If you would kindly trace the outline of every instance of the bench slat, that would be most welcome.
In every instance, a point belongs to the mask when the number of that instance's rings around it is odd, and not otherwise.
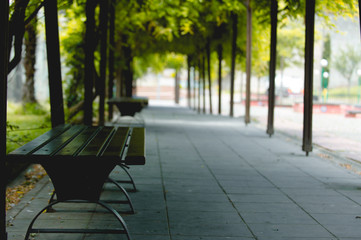
[[[89,142],[93,139],[101,128],[95,127],[87,127],[79,134],[68,144],[61,149],[61,150],[56,153],[56,155],[61,156],[77,156],[78,153],[87,146]]]
[[[119,156],[120,157],[122,156],[124,149],[124,147],[123,148],[119,146],[124,146],[126,145],[126,142],[129,135],[129,128],[125,127],[119,127],[121,128],[117,128],[116,132],[114,134],[108,145],[104,151],[102,156],[109,157]]]
[[[64,124],[56,127],[52,129],[38,137],[34,139],[28,143],[9,153],[9,156],[14,155],[25,155],[30,154],[36,151],[49,142],[61,134],[68,130],[68,129],[72,126],[68,124]]]
[[[144,165],[145,163],[145,128],[133,128],[130,141],[129,144],[127,154],[125,158],[125,164],[130,165]]]
[[[33,155],[42,156],[46,156],[53,155],[60,149],[69,142],[82,131],[85,127],[80,125],[75,125],[48,143],[38,150],[33,153]]]
[[[103,127],[97,134],[89,143],[78,155],[79,156],[99,156],[107,144],[114,133],[115,129],[114,127]],[[118,148],[121,146],[119,144]]]

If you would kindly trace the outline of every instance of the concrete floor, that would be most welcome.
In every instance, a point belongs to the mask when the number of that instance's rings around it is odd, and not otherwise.
[[[135,208],[136,214],[124,214],[130,207],[126,205],[111,205],[123,215],[133,240],[221,240],[228,239],[233,240],[254,239],[265,240],[298,239],[338,239],[342,240],[361,239],[361,176],[342,167],[340,162],[315,149],[307,158],[301,150],[300,143],[288,137],[277,134],[270,139],[263,130],[250,126],[245,126],[241,119],[206,115],[199,115],[188,109],[176,107],[150,107],[140,113],[146,124],[147,163],[143,166],[132,166],[130,170],[139,191],[129,193]],[[120,227],[113,216],[94,204],[67,204],[58,204],[55,213],[44,213],[34,225],[42,227],[97,227],[101,228]],[[48,178],[44,178],[17,206],[8,212],[9,226],[8,225],[9,240],[23,239],[29,222],[36,212],[46,205],[52,186]],[[36,234],[32,239],[127,239],[118,235],[72,234]],[[120,199],[124,197],[110,184],[105,184],[103,199]],[[124,175],[121,169],[115,169],[111,175],[118,180]]]

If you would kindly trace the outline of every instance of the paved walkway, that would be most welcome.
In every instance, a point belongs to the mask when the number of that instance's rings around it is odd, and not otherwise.
[[[244,125],[241,119],[206,115],[198,115],[188,109],[172,107],[150,107],[142,112],[147,131],[147,162],[145,166],[133,166],[130,170],[136,182],[138,191],[130,194],[136,210],[135,214],[122,214],[134,240],[222,240],[226,239],[235,240],[257,239],[261,240],[302,239],[326,240],[333,239],[348,240],[361,238],[361,176],[349,171],[330,159],[320,157],[317,149],[308,157],[301,151],[300,142],[279,135],[269,138],[262,129]],[[37,224],[48,227],[55,226],[89,227],[94,226],[107,227],[118,226],[110,214],[91,204],[71,204],[57,206],[55,213],[45,213]],[[31,218],[38,209],[45,205],[52,187],[48,179],[44,178],[36,188],[26,196],[20,204],[8,213],[8,217],[14,217],[8,229],[10,240],[22,239]],[[34,239],[124,239],[126,238],[112,235],[89,235],[39,234]],[[103,198],[117,198],[122,196],[108,183],[105,187]],[[121,169],[116,169],[113,173],[114,178],[120,178],[122,173]],[[114,205],[119,212],[130,210],[125,206]],[[65,209],[72,211],[61,211]]]

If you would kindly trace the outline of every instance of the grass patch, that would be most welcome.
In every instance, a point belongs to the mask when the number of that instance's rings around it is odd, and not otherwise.
[[[27,106],[24,108],[23,106],[15,104],[9,104],[8,108],[7,121],[7,153],[12,151],[39,136],[49,130],[51,126],[50,117],[48,112],[42,108],[38,106]]]

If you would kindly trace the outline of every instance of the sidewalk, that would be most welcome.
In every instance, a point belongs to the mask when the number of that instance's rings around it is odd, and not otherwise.
[[[338,239],[342,240],[361,239],[361,176],[354,173],[325,158],[320,157],[317,148],[307,158],[302,150],[299,143],[281,134],[269,138],[264,131],[251,125],[246,127],[241,119],[197,114],[190,110],[178,107],[159,107],[151,106],[141,113],[146,125],[147,165],[131,167],[130,171],[136,182],[138,191],[130,194],[136,211],[134,215],[122,214],[129,228],[133,240],[222,240],[226,239],[235,240],[256,239],[263,240],[300,239],[321,240]],[[117,225],[111,215],[90,204],[83,206],[79,210],[79,205],[66,204],[56,207],[56,213],[44,213],[37,226],[62,226],[66,227],[95,226],[103,228]],[[8,218],[15,217],[8,228],[9,240],[22,239],[31,218],[37,210],[46,205],[52,186],[48,179],[44,178],[23,200],[22,202],[8,213]],[[123,236],[108,235],[40,234],[33,239],[127,239]],[[106,184],[103,198],[121,198],[112,186]],[[122,170],[116,169],[113,173],[113,178],[121,178]],[[120,212],[128,210],[127,206],[115,206]],[[69,208],[73,211],[59,211]]]

